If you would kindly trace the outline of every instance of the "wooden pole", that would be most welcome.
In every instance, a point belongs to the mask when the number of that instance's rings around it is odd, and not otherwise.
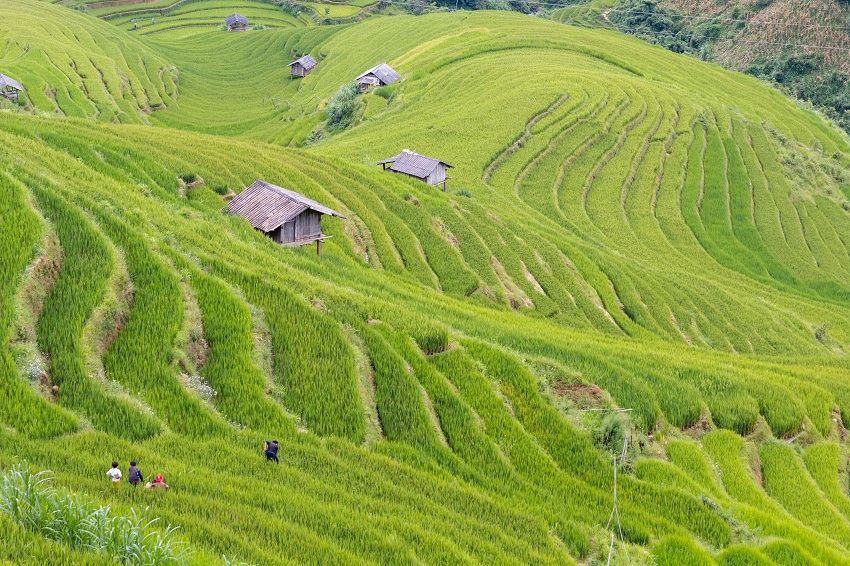
[[[317,255],[321,257],[322,240],[317,240]]]

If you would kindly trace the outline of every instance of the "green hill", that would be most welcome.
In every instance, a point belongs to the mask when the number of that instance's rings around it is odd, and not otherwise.
[[[756,81],[613,32],[578,29],[505,12],[371,18],[353,25],[276,28],[233,34],[214,29],[136,35],[93,16],[35,0],[13,0],[0,7],[0,34],[8,55],[30,46],[1,72],[22,79],[26,105],[0,113],[0,466],[52,470],[56,485],[107,504],[119,517],[147,507],[196,552],[190,563],[216,563],[221,557],[257,564],[850,564],[850,510],[843,459],[850,422],[850,147],[842,133]],[[259,178],[298,191],[346,215],[346,220],[325,219],[329,240],[318,258],[313,250],[283,248],[221,210],[226,197]],[[1,559],[15,563],[66,564],[103,560],[92,552],[48,542],[50,531],[17,525],[0,499]],[[352,127],[340,132],[327,127],[326,104],[341,85],[386,60],[403,76],[396,85],[361,97]],[[374,162],[408,148],[453,164],[447,192],[381,170]],[[111,460],[138,460],[146,475],[164,473],[169,493],[111,489],[105,476]],[[92,86],[82,61],[163,101]],[[320,63],[310,76],[293,82],[285,65],[310,52]],[[281,466],[265,463],[263,440],[281,440]]]

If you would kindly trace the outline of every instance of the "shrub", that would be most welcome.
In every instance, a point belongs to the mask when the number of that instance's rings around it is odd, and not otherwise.
[[[597,445],[615,453],[621,453],[627,433],[628,427],[628,420],[620,412],[611,412],[603,418],[598,428],[594,430],[593,439]]]
[[[348,128],[351,124],[359,106],[358,93],[358,86],[355,82],[343,84],[327,105],[328,125],[331,129],[342,130]]]

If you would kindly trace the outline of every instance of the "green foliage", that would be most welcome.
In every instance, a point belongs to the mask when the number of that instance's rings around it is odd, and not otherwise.
[[[722,566],[771,566],[772,561],[759,551],[750,547],[742,545],[735,545],[721,552],[716,561]]]
[[[60,403],[83,413],[96,427],[121,437],[138,440],[147,438],[159,432],[160,425],[157,421],[126,400],[105,392],[103,385],[86,375],[81,350],[81,335],[83,326],[94,308],[102,299],[107,279],[114,266],[113,253],[88,219],[51,188],[40,186],[38,182],[31,181],[30,185],[44,214],[55,228],[64,255],[59,278],[48,293],[37,329],[40,348],[50,356],[50,372],[52,381],[58,388],[56,395]]]
[[[628,420],[620,413],[615,412],[605,415],[602,419],[598,427],[593,433],[593,439],[595,444],[616,454],[622,452],[625,440],[628,434]]]
[[[334,130],[343,130],[347,128],[351,125],[361,101],[358,99],[358,85],[353,82],[342,85],[328,103],[326,110],[328,117],[328,127]]]
[[[365,434],[360,400],[357,395],[353,356],[350,345],[345,342],[338,324],[330,318],[319,313],[290,291],[278,285],[270,284],[259,276],[235,270],[227,265],[211,264],[211,272],[223,277],[239,288],[247,299],[262,309],[272,335],[272,356],[275,361],[274,368],[275,379],[282,392],[283,404],[317,434],[338,436],[356,442],[361,442]]]
[[[20,379],[8,346],[9,330],[13,320],[13,296],[23,270],[32,258],[39,232],[38,218],[25,204],[22,187],[5,174],[0,174],[0,187],[5,198],[0,199],[0,233],[4,234],[5,245],[0,246],[0,394],[4,400],[0,405],[0,422],[13,426],[22,433],[39,438],[51,437],[76,430],[78,426],[77,419],[71,413],[57,408],[38,395],[24,382]]]
[[[142,398],[155,414],[163,418],[174,431],[193,436],[221,435],[227,432],[226,424],[208,411],[198,399],[191,396],[182,388],[169,364],[174,341],[179,330],[183,312],[181,292],[177,278],[153,251],[143,237],[118,218],[106,215],[102,210],[99,215],[104,229],[123,250],[130,276],[134,286],[133,307],[127,323],[104,355],[104,364],[108,375]]]
[[[691,539],[679,536],[671,536],[663,539],[654,545],[652,549],[652,556],[658,566],[710,566],[715,563],[709,554]]]
[[[217,409],[229,420],[256,430],[265,431],[271,436],[279,437],[290,436],[295,432],[289,417],[269,397],[268,385],[259,368],[254,365],[252,357],[253,340],[251,315],[246,305],[221,282],[192,266],[184,259],[172,252],[171,256],[177,266],[188,271],[190,285],[197,295],[202,316],[204,335],[209,347],[209,353],[201,373],[216,393],[214,402]]]
[[[225,554],[258,563],[562,563],[603,561],[614,492],[612,454],[593,445],[594,420],[578,409],[628,407],[635,440],[617,474],[617,502],[628,543],[630,556],[700,562],[703,544],[720,554],[733,540],[766,555],[803,548],[823,564],[848,564],[837,455],[819,447],[804,454],[805,468],[791,449],[776,450],[769,437],[836,438],[833,409],[847,417],[850,397],[842,351],[850,340],[848,231],[843,203],[850,151],[838,132],[757,83],[616,35],[497,13],[429,14],[368,19],[353,25],[304,27],[274,4],[205,0],[169,7],[158,1],[145,6],[168,13],[125,39],[129,6],[98,7],[109,23],[32,0],[14,0],[15,14],[0,21],[8,47],[32,39],[33,108],[120,122],[113,106],[158,128],[3,113],[0,126],[4,228],[8,228],[0,269],[1,323],[22,363],[36,339],[97,367],[102,345],[108,381],[90,379],[97,398],[150,407],[164,431],[134,443],[99,421],[121,412],[50,403],[9,356],[0,377],[0,410],[0,464],[24,454],[78,492],[102,490],[103,467],[114,458],[140,460],[146,473],[165,472],[170,493],[104,489],[107,503],[125,517],[139,500],[184,530],[208,563]],[[279,246],[244,221],[220,213],[221,196],[258,178],[289,188],[342,212],[347,219],[325,218],[323,255]],[[366,112],[355,111],[351,127],[304,150],[292,150],[324,127],[322,105],[342,84],[383,59],[405,75],[403,83],[368,96]],[[451,186],[475,195],[444,193],[374,166],[375,161],[411,146],[453,163]],[[39,238],[35,204],[44,211],[67,254],[55,280],[33,282],[24,272]],[[254,8],[265,33],[218,33],[219,11]],[[17,529],[0,559],[17,560],[30,543],[36,563],[49,547]],[[322,62],[305,80],[287,81],[285,62],[308,51]],[[100,344],[89,344],[91,313],[117,323]],[[271,434],[281,439],[281,465],[266,464],[259,447]],[[59,398],[86,375],[63,362]],[[130,280],[103,302],[104,282],[120,279],[125,262]],[[40,288],[60,296],[71,283],[71,301],[40,303]],[[27,305],[25,321],[5,305]],[[197,379],[217,393],[199,398]],[[604,437],[623,432],[611,417]],[[113,318],[115,299],[130,314]],[[180,180],[206,184],[182,192]],[[358,7],[329,5],[329,15]],[[182,351],[189,335],[195,358]],[[104,101],[98,81],[111,85]]]
[[[190,563],[193,553],[184,543],[176,539],[177,528],[169,526],[162,532],[155,529],[158,518],[147,519],[145,512],[138,514],[133,510],[131,516],[112,515],[108,506],[96,506],[92,501],[67,491],[58,491],[49,486],[51,479],[48,472],[31,473],[23,464],[4,471],[0,480],[0,511],[11,517],[18,525],[73,549],[90,551],[112,557],[117,563],[144,566],[182,566]]]
[[[820,563],[808,552],[795,543],[777,540],[768,543],[759,548],[762,553],[775,563],[781,566],[818,566]]]

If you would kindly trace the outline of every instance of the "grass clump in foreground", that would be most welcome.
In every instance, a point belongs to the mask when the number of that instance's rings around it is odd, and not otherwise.
[[[180,566],[193,564],[194,553],[186,544],[176,538],[177,527],[168,526],[162,531],[155,529],[158,518],[148,519],[145,512],[138,514],[133,509],[131,517],[110,514],[110,506],[98,506],[92,501],[67,491],[58,491],[50,487],[51,476],[45,471],[33,473],[22,464],[4,471],[0,477],[0,511],[8,515],[18,524],[45,537],[74,549],[87,550],[112,557],[120,563],[144,566]]]

